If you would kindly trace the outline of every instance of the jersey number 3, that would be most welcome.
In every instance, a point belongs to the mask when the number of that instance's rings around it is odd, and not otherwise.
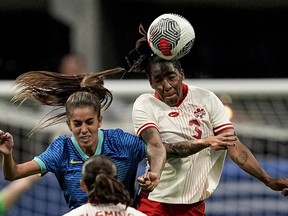
[[[189,123],[190,126],[194,126],[194,130],[196,134],[192,136],[197,139],[201,139],[202,133],[200,125],[198,121],[194,119],[195,120],[190,120]]]

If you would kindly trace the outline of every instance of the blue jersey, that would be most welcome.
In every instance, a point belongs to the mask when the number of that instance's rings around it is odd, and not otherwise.
[[[83,192],[80,186],[81,173],[83,164],[89,157],[82,151],[79,145],[74,137],[60,136],[54,140],[44,152],[34,158],[34,159],[40,166],[42,175],[48,172],[54,173],[64,194],[65,199],[70,209],[75,208],[87,202],[87,194]],[[134,196],[134,185],[138,164],[145,156],[145,150],[146,146],[143,140],[138,137],[125,132],[120,129],[114,129],[104,130],[100,129],[98,133],[98,145],[95,154],[96,155],[102,154],[108,156],[116,163],[118,171],[118,178],[125,186],[129,191],[132,197]]]

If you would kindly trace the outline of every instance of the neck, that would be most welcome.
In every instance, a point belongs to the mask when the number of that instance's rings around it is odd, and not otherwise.
[[[86,147],[82,147],[83,152],[84,151],[86,155],[90,157],[94,155],[96,151],[97,147],[97,144],[92,146]]]

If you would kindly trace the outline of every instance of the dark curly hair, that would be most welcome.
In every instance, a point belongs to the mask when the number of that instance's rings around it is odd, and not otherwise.
[[[126,60],[128,64],[129,68],[128,72],[145,73],[148,77],[149,79],[150,75],[150,66],[156,63],[166,62],[168,61],[173,63],[174,67],[180,70],[182,69],[181,64],[179,60],[175,59],[169,60],[163,59],[158,56],[154,54],[148,43],[147,34],[142,24],[140,24],[138,30],[142,37],[137,40],[134,49],[130,51],[128,57],[126,57]]]

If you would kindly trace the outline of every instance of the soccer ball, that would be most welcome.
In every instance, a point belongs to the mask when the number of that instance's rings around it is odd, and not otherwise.
[[[177,14],[167,13],[169,14],[163,14],[158,17],[153,21],[149,27],[147,34],[148,43],[153,52],[160,57],[167,60],[170,60],[175,58],[178,59],[184,56],[189,53],[193,45],[195,38],[195,33],[193,28],[189,21],[185,18]]]

